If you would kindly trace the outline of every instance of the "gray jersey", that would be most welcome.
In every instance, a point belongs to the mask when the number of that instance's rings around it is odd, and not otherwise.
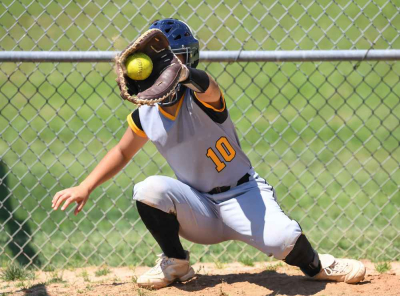
[[[140,129],[128,118],[132,127],[135,132],[143,132],[156,146],[158,150],[166,160],[180,181],[202,192],[208,192],[216,187],[227,186],[235,186],[238,180],[251,169],[251,164],[248,158],[242,150],[233,124],[226,109],[224,100],[222,109],[218,110],[207,104],[198,100],[191,90],[187,89],[178,103],[178,108],[174,117],[168,114],[157,105],[153,106],[143,106],[139,107]]]

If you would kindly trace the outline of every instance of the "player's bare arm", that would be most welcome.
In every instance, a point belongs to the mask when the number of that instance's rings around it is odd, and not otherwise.
[[[213,107],[219,109],[223,107],[223,103],[221,99],[221,92],[217,82],[207,73],[201,70],[189,68],[183,64],[183,69],[182,74],[180,80],[181,83],[195,91],[197,98],[202,101],[207,103]],[[184,63],[183,57],[181,55],[177,57]]]
[[[57,210],[64,201],[64,203],[61,210],[65,210],[71,203],[76,202],[77,204],[74,213],[76,215],[80,212],[86,203],[91,192],[98,186],[111,178],[119,172],[140,149],[147,142],[147,138],[136,135],[131,128],[128,128],[118,144],[109,151],[96,167],[89,175],[79,186],[73,187],[57,192],[53,198],[52,203],[53,210]]]
[[[198,99],[208,104],[217,109],[221,109],[223,107],[223,103],[221,99],[221,92],[219,87],[217,83],[209,74],[204,71],[192,68],[188,68],[187,66],[183,65],[183,69],[180,80],[181,83],[191,89],[194,90]],[[178,57],[184,65],[184,59],[181,54]]]
[[[223,103],[221,100],[221,92],[219,87],[216,81],[207,73],[205,73],[209,76],[210,84],[207,90],[203,93],[195,93],[197,94],[197,98],[202,101],[208,103],[212,106],[218,109],[219,109],[223,107]]]

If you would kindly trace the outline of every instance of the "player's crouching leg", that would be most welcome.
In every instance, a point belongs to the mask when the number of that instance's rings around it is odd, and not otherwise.
[[[301,234],[297,240],[295,245],[291,252],[286,257],[284,261],[290,265],[298,266],[305,274],[316,280],[324,280],[344,282],[351,284],[353,283],[357,283],[363,280],[366,272],[366,268],[360,261],[349,259],[342,259],[334,258],[332,255],[324,254],[319,255],[311,246],[304,234]]]
[[[160,254],[155,266],[137,279],[137,285],[144,287],[161,288],[167,286],[175,281],[185,281],[193,277],[195,273],[189,262],[189,252],[184,250],[179,239],[179,223],[176,216],[174,203],[173,201],[174,187],[169,177],[153,176],[137,184],[134,189],[134,196],[139,214],[147,228],[162,249],[163,254]]]
[[[134,190],[133,199],[140,202],[160,210],[166,213],[175,213],[175,208],[173,200],[174,189],[171,178],[163,176],[159,176],[155,175],[147,178],[143,181],[138,183],[134,186]]]

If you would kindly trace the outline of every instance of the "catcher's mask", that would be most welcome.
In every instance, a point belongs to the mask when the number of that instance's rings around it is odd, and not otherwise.
[[[153,22],[149,29],[159,29],[164,33],[168,40],[170,44],[171,49],[176,55],[181,54],[185,56],[185,62],[188,67],[196,68],[199,62],[199,42],[193,35],[191,28],[185,23],[177,19],[167,18],[168,19],[157,20]]]
[[[153,29],[155,28],[161,30],[167,38],[170,44],[170,46],[174,54],[179,55],[183,55],[185,58],[185,64],[189,67],[196,68],[199,62],[199,42],[193,35],[191,28],[185,23],[177,19],[167,18],[168,19],[157,20],[153,22],[149,29]],[[166,99],[158,104],[162,106],[169,106],[173,105],[177,102],[179,98],[177,93],[179,92],[180,85],[178,84],[175,94]]]

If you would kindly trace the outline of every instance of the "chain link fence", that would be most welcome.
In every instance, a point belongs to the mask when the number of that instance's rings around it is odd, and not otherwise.
[[[399,191],[400,181],[400,64],[392,61],[334,62],[286,62],[282,63],[246,62],[200,63],[200,68],[206,70],[217,80],[225,94],[232,119],[235,123],[242,146],[260,175],[276,188],[278,200],[288,215],[300,222],[304,231],[318,250],[336,255],[377,260],[399,260],[400,196]],[[51,198],[58,190],[79,184],[111,147],[117,143],[128,126],[124,119],[134,106],[121,101],[118,95],[112,63],[35,63],[5,62],[0,64],[0,260],[5,264],[11,261],[42,268],[107,264],[115,266],[134,264],[152,264],[160,250],[143,225],[131,200],[133,184],[153,174],[174,175],[152,144],[147,144],[118,176],[95,190],[81,215],[74,217],[71,209],[65,213],[51,211]],[[152,20],[171,16],[187,21],[201,41],[202,50],[239,51],[287,50],[392,49],[400,48],[399,32],[400,24],[399,5],[394,1],[317,1],[313,0],[261,1],[152,1],[98,0],[94,1],[7,0],[0,2],[0,47],[2,51],[119,51],[147,28]],[[193,261],[260,261],[269,259],[265,255],[241,243],[233,241],[211,246],[203,246],[184,241],[185,248],[191,249]]]

